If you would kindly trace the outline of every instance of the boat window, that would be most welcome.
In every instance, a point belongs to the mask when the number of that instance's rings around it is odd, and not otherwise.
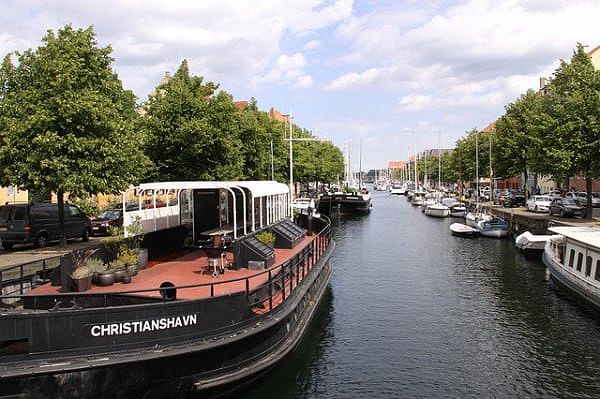
[[[592,257],[587,255],[586,262],[585,276],[589,276],[591,275],[592,261]]]
[[[569,262],[568,266],[571,267],[573,267],[574,259],[575,252],[574,249],[571,249],[570,251]]]
[[[577,271],[581,271],[582,267],[583,259],[583,253],[579,252],[581,253],[578,253],[577,265],[576,269]]]
[[[596,263],[595,274],[595,280],[600,281],[600,259],[598,259]]]

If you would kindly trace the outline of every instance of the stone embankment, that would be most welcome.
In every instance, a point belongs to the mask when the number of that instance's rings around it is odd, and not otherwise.
[[[479,205],[484,209],[487,209],[489,212],[506,220],[510,225],[512,230],[516,235],[529,230],[532,234],[546,234],[548,226],[555,225],[587,225],[600,226],[600,208],[594,209],[593,217],[584,219],[572,218],[561,218],[557,216],[551,216],[546,213],[536,213],[528,211],[526,208],[521,207],[507,208],[487,202]],[[471,205],[474,206],[473,202]]]

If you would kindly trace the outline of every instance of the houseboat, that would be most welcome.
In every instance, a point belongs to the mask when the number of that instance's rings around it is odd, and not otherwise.
[[[325,217],[306,216],[292,221],[289,190],[286,185],[270,181],[242,182],[163,182],[143,184],[122,196],[125,232],[142,230],[150,261],[127,284],[93,285],[85,292],[73,292],[71,273],[76,255],[67,255],[50,275],[31,274],[24,266],[1,270],[2,287],[13,287],[13,291],[0,296],[0,397],[183,397],[196,395],[207,397],[237,389],[258,376],[268,376],[268,371],[295,348],[307,330],[328,284],[332,271],[329,259],[336,244],[330,237],[330,221]],[[100,249],[96,254],[108,262],[112,251]],[[258,238],[266,231],[274,240],[271,246]]]
[[[319,196],[318,205],[318,211],[330,215],[331,213],[338,212],[344,214],[365,214],[370,212],[372,206],[370,194],[364,189],[358,191],[344,192],[333,192],[323,193]]]
[[[596,227],[562,227],[552,227],[548,229],[553,235],[548,238],[542,256],[543,262],[547,267],[551,277],[557,284],[600,311],[600,229]]]

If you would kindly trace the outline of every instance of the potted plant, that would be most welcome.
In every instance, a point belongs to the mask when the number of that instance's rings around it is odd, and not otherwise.
[[[273,248],[275,241],[275,234],[268,230],[265,230],[261,231],[255,235],[256,239],[263,243],[271,248]]]
[[[73,282],[74,288],[76,292],[83,292],[89,290],[91,286],[92,280],[92,271],[90,267],[86,266],[79,266],[72,272],[71,278]]]
[[[137,274],[138,264],[138,252],[136,249],[128,247],[124,245],[119,249],[119,253],[116,260],[119,263],[129,276]]]
[[[101,259],[95,258],[91,258],[86,262],[85,266],[89,267],[91,271],[92,275],[92,283],[97,283],[97,281],[98,275],[106,271],[107,267]]]

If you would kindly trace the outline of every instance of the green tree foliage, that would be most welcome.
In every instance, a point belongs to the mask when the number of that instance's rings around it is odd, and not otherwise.
[[[211,82],[203,83],[203,77],[191,76],[185,59],[173,77],[157,87],[155,94],[151,95],[144,107],[145,114],[141,120],[140,127],[148,137],[146,151],[154,166],[154,170],[149,177],[160,180],[234,180],[242,178],[242,144],[239,137],[239,121],[236,115],[237,111],[230,95],[224,92],[215,93],[219,86]]]
[[[545,153],[556,165],[555,175],[567,174],[567,178],[579,172],[585,177],[588,194],[588,214],[591,210],[591,195],[592,179],[600,176],[600,73],[594,67],[583,46],[578,44],[569,63],[563,60],[555,73],[552,81],[548,88],[548,94],[545,98],[546,106],[543,121],[544,147]],[[554,168],[549,163],[550,169]]]
[[[496,133],[497,141],[494,147],[496,176],[508,177],[524,174],[524,181],[527,181],[527,176],[529,169],[537,172],[543,169],[544,160],[536,156],[540,153],[540,148],[542,144],[538,138],[542,107],[542,97],[533,90],[529,90],[513,103],[508,104],[505,108],[505,114],[496,121]]]
[[[64,193],[81,196],[101,192],[107,193],[118,192],[134,182],[147,166],[147,160],[142,150],[143,137],[133,129],[136,118],[135,98],[132,92],[123,89],[121,82],[111,68],[111,46],[99,48],[92,28],[74,30],[69,24],[56,33],[50,30],[42,40],[43,44],[35,50],[30,49],[14,55],[18,62],[13,66],[11,53],[4,58],[0,71],[0,184],[15,184],[30,190],[40,192],[56,191],[61,206]],[[63,207],[59,206],[59,218],[64,232]]]

